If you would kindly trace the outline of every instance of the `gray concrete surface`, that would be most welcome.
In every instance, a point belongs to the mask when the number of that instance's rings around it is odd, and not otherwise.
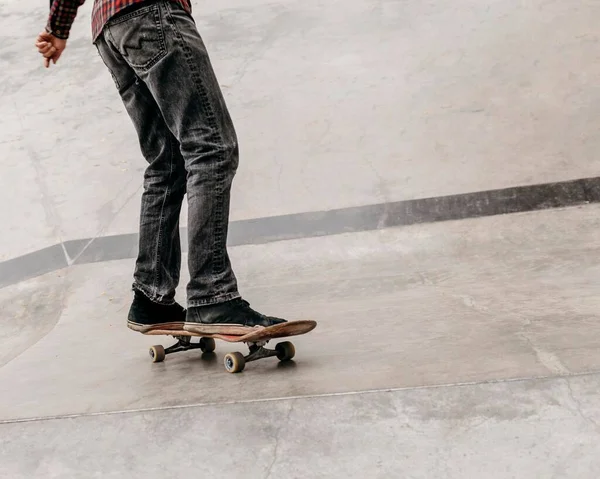
[[[21,315],[39,326],[29,332],[31,347],[0,368],[0,383],[13,385],[11,393],[0,396],[0,420],[101,412],[116,410],[318,394],[568,374],[600,370],[600,336],[598,283],[600,264],[589,260],[600,251],[600,206],[418,226],[411,228],[233,248],[243,295],[260,310],[295,319],[316,319],[321,323],[317,332],[296,339],[298,354],[296,364],[287,369],[268,361],[249,364],[247,374],[232,376],[223,374],[222,357],[225,351],[240,350],[239,345],[219,344],[217,358],[203,358],[194,352],[168,357],[164,364],[152,365],[146,347],[162,341],[169,346],[170,338],[142,337],[122,327],[131,298],[124,289],[132,272],[130,260],[74,267],[59,277],[53,275],[1,291],[6,308],[16,308],[14,297],[28,297],[23,288],[38,291],[31,305],[20,303]],[[47,302],[60,307],[46,306],[50,331],[43,336],[39,328],[45,316],[36,312]],[[189,388],[195,380],[202,386]],[[261,387],[254,387],[259,374]],[[2,336],[12,337],[12,328]]]
[[[423,225],[395,229],[232,248],[232,254],[245,295],[259,309],[294,318],[312,317],[321,322],[313,334],[296,339],[297,361],[282,368],[275,360],[251,363],[242,375],[226,374],[222,365],[223,354],[239,347],[219,342],[216,355],[203,356],[194,351],[170,357],[162,364],[151,364],[145,348],[160,338],[139,336],[123,327],[130,296],[123,289],[131,273],[130,260],[78,266],[0,290],[2,308],[25,324],[14,341],[14,327],[0,327],[0,340],[9,347],[0,370],[0,383],[6,386],[0,397],[0,462],[8,477],[162,477],[168,472],[183,476],[195,466],[218,476],[249,477],[499,477],[598,477],[598,372],[600,368],[600,331],[598,323],[600,265],[593,260],[599,253],[600,205]]]
[[[597,374],[566,379],[527,381],[395,391],[331,397],[311,397],[271,402],[241,403],[68,419],[0,425],[0,434],[9,439],[0,451],[0,473],[4,477],[53,478],[80,478],[183,477],[194,476],[246,478],[385,478],[396,477],[420,479],[441,478],[455,479],[474,478],[498,479],[513,478],[595,478],[600,474],[600,447],[598,442],[600,413],[597,397],[600,380]]]
[[[0,263],[31,252],[46,275],[0,287],[0,479],[183,477],[194,474],[221,477],[577,478],[599,478],[600,272],[600,204],[399,228],[233,247],[231,252],[243,294],[258,309],[292,318],[315,318],[320,326],[309,336],[296,338],[297,360],[283,367],[274,360],[251,363],[241,376],[223,372],[223,354],[241,347],[219,343],[216,355],[179,354],[158,365],[150,362],[146,347],[169,339],[140,336],[123,327],[130,298],[131,254],[93,264],[70,264],[81,239],[102,238],[95,245],[110,245],[109,235],[136,233],[142,165],[135,136],[109,77],[89,40],[90,0],[83,8],[59,67],[43,70],[32,43],[45,21],[47,2],[2,1],[3,40],[0,44],[0,225]],[[597,60],[599,4],[593,1],[433,0],[262,1],[194,2],[195,14],[238,128],[243,153],[231,208],[233,221],[368,205],[599,176]],[[57,270],[48,263],[64,256],[65,268]]]
[[[559,1],[462,0],[458,2],[373,0],[244,2],[231,0],[216,2],[194,1],[196,17],[210,51],[239,132],[242,154],[240,170],[235,185],[232,216],[234,220],[358,205],[596,176],[600,168],[596,89],[599,3],[589,0],[574,5]],[[0,222],[10,227],[0,239],[0,261],[53,244],[58,240],[133,232],[137,221],[142,164],[133,130],[108,75],[89,40],[90,0],[82,10],[66,53],[57,68],[44,71],[31,43],[46,19],[47,4],[5,0],[0,5],[0,15],[6,19],[6,41],[0,46],[1,80],[0,156],[6,158],[0,202],[12,202],[12,208],[0,210]]]

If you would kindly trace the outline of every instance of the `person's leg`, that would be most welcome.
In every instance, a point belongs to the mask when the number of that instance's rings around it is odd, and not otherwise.
[[[144,190],[142,195],[139,234],[139,251],[135,267],[133,288],[135,292],[134,301],[130,310],[128,324],[130,328],[143,332],[153,329],[182,329],[185,313],[182,307],[176,304],[174,298],[180,275],[181,255],[179,232],[179,219],[181,207],[186,188],[186,174],[178,143],[165,124],[159,108],[148,89],[120,54],[101,35],[96,44],[101,57],[109,69],[138,134],[142,154],[149,163],[144,175]]]
[[[187,173],[189,266],[190,280],[187,289],[189,307],[218,303],[239,297],[236,280],[227,254],[226,243],[231,183],[238,164],[238,150],[235,132],[207,55],[191,18],[182,8],[169,2],[155,2],[109,22],[105,30],[105,36],[111,46],[121,53],[149,91],[159,107],[169,129],[178,140]]]
[[[106,37],[111,46],[123,55],[136,74],[145,84],[158,105],[168,127],[179,143],[187,174],[189,254],[190,281],[187,288],[188,300],[187,323],[233,324],[251,327],[257,324],[268,325],[282,321],[253,312],[239,297],[237,283],[226,248],[231,185],[238,165],[238,148],[236,134],[206,50],[192,18],[177,4],[165,0],[144,7],[107,24]]]

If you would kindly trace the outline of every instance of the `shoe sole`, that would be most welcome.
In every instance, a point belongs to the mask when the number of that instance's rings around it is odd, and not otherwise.
[[[213,324],[174,322],[162,323],[150,325],[142,324],[128,321],[127,325],[129,329],[145,334],[155,331],[160,331],[187,332],[201,335],[206,334],[210,335],[214,334],[231,335],[244,335],[265,327],[259,326],[252,327],[248,326],[227,324]]]
[[[147,333],[154,330],[173,331],[182,331],[184,326],[184,322],[171,322],[155,324],[150,325],[137,323],[130,321],[128,321],[127,325],[129,329],[142,333]]]

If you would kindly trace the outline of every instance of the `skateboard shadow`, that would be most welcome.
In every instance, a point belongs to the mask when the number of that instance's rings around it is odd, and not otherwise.
[[[207,353],[202,353],[200,356],[200,360],[204,363],[209,365],[214,364],[217,362],[218,358],[216,353],[214,352],[205,352]]]
[[[286,370],[293,369],[297,368],[297,363],[292,360],[287,361],[279,362],[278,361],[277,368],[277,369]]]

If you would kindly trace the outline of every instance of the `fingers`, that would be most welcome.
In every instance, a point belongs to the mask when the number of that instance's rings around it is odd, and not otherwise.
[[[43,55],[44,59],[44,64],[45,68],[49,68],[51,61],[52,61],[56,64],[62,52],[58,52],[56,48],[50,44],[46,43],[36,44],[38,48],[39,53]]]
[[[44,58],[44,65],[47,69],[52,63],[56,64],[61,56],[66,42],[57,39],[53,36],[45,31],[43,31],[38,36],[36,40],[35,45],[39,52]]]
[[[41,54],[46,58],[53,58],[57,53],[57,49],[53,46],[52,46],[44,53]]]
[[[42,54],[46,53],[54,46],[50,43],[46,42],[39,42],[35,44],[38,49],[38,52]]]
[[[38,36],[36,42],[51,42],[53,36],[45,31],[42,31]]]
[[[44,56],[44,64],[45,68],[49,68],[51,60],[52,55],[51,53],[53,48],[54,48],[51,44],[43,42],[41,43],[39,42],[35,44],[38,49],[38,52]]]
[[[58,50],[50,43],[37,43],[36,45],[38,49],[38,52],[47,58],[51,58],[57,54]]]

